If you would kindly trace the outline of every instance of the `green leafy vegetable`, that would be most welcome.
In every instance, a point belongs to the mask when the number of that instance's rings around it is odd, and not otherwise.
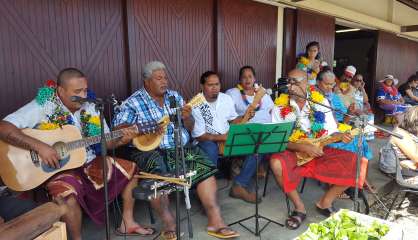
[[[382,224],[376,221],[373,222],[369,228],[359,223],[355,216],[351,216],[347,210],[342,210],[339,215],[333,215],[328,219],[319,223],[313,223],[309,224],[309,229],[303,234],[296,239],[299,240],[379,240],[389,232],[389,228],[386,224]]]

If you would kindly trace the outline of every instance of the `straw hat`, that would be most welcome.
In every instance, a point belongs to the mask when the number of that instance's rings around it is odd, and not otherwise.
[[[385,75],[385,76],[382,80],[378,81],[382,83],[389,79],[393,80],[393,85],[397,85],[399,81],[397,81],[399,80],[393,77],[395,76],[391,75]]]

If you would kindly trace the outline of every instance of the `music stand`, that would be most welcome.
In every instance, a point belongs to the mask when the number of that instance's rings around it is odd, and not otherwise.
[[[294,122],[289,122],[285,123],[271,123],[267,124],[253,123],[231,125],[228,133],[228,137],[225,144],[224,155],[229,157],[233,156],[248,155],[255,155],[256,159],[256,172],[258,172],[259,164],[259,154],[277,153],[285,150],[287,145],[288,139],[293,128]],[[259,215],[258,208],[258,179],[256,176],[256,195],[255,214],[232,223],[228,226],[239,224],[257,237],[271,222],[283,227],[284,225],[261,215]],[[255,232],[250,229],[241,223],[255,217]],[[259,218],[267,220],[267,223],[259,230]]]

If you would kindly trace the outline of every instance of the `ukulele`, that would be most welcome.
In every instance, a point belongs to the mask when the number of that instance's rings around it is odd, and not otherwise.
[[[331,144],[332,143],[338,142],[342,140],[343,135],[335,136],[331,135],[327,135],[329,136],[326,136],[314,139],[306,138],[297,140],[296,143],[310,144],[318,147],[322,149],[327,145]],[[300,152],[296,152],[297,162],[297,166],[301,166],[309,162],[315,158],[313,157],[312,157],[305,153]],[[348,132],[353,137],[359,134],[360,130],[356,128]]]
[[[167,127],[170,122],[170,119],[168,115],[167,115],[160,119],[159,124],[163,130],[158,132],[151,132],[147,134],[139,135],[132,140],[133,145],[138,149],[142,151],[149,151],[153,150],[159,146],[161,142],[166,131]],[[203,94],[201,93],[200,93],[196,95],[185,105],[189,105],[192,109],[197,107],[206,102],[206,100]]]
[[[256,109],[258,104],[259,104],[266,93],[266,91],[261,85],[257,87],[256,88],[256,92],[252,103],[248,106],[247,110],[244,115],[240,123],[241,124],[247,123],[251,118],[249,109],[252,110]],[[218,144],[219,154],[223,155],[225,146],[225,142],[218,142]]]

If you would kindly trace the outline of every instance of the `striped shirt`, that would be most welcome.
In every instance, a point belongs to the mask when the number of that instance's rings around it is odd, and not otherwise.
[[[184,104],[184,99],[175,91],[167,90],[164,96],[164,102],[162,108],[148,93],[145,88],[141,88],[122,103],[121,108],[117,111],[113,120],[114,127],[123,124],[133,124],[143,122],[153,121],[157,122],[165,116],[168,115],[175,115],[175,109],[170,109],[170,104],[169,97],[173,95],[181,108]],[[171,121],[167,126],[167,130],[164,135],[160,145],[160,149],[171,149],[175,147],[174,132],[174,125]],[[189,141],[189,135],[186,129],[182,128],[182,143],[185,144]]]

